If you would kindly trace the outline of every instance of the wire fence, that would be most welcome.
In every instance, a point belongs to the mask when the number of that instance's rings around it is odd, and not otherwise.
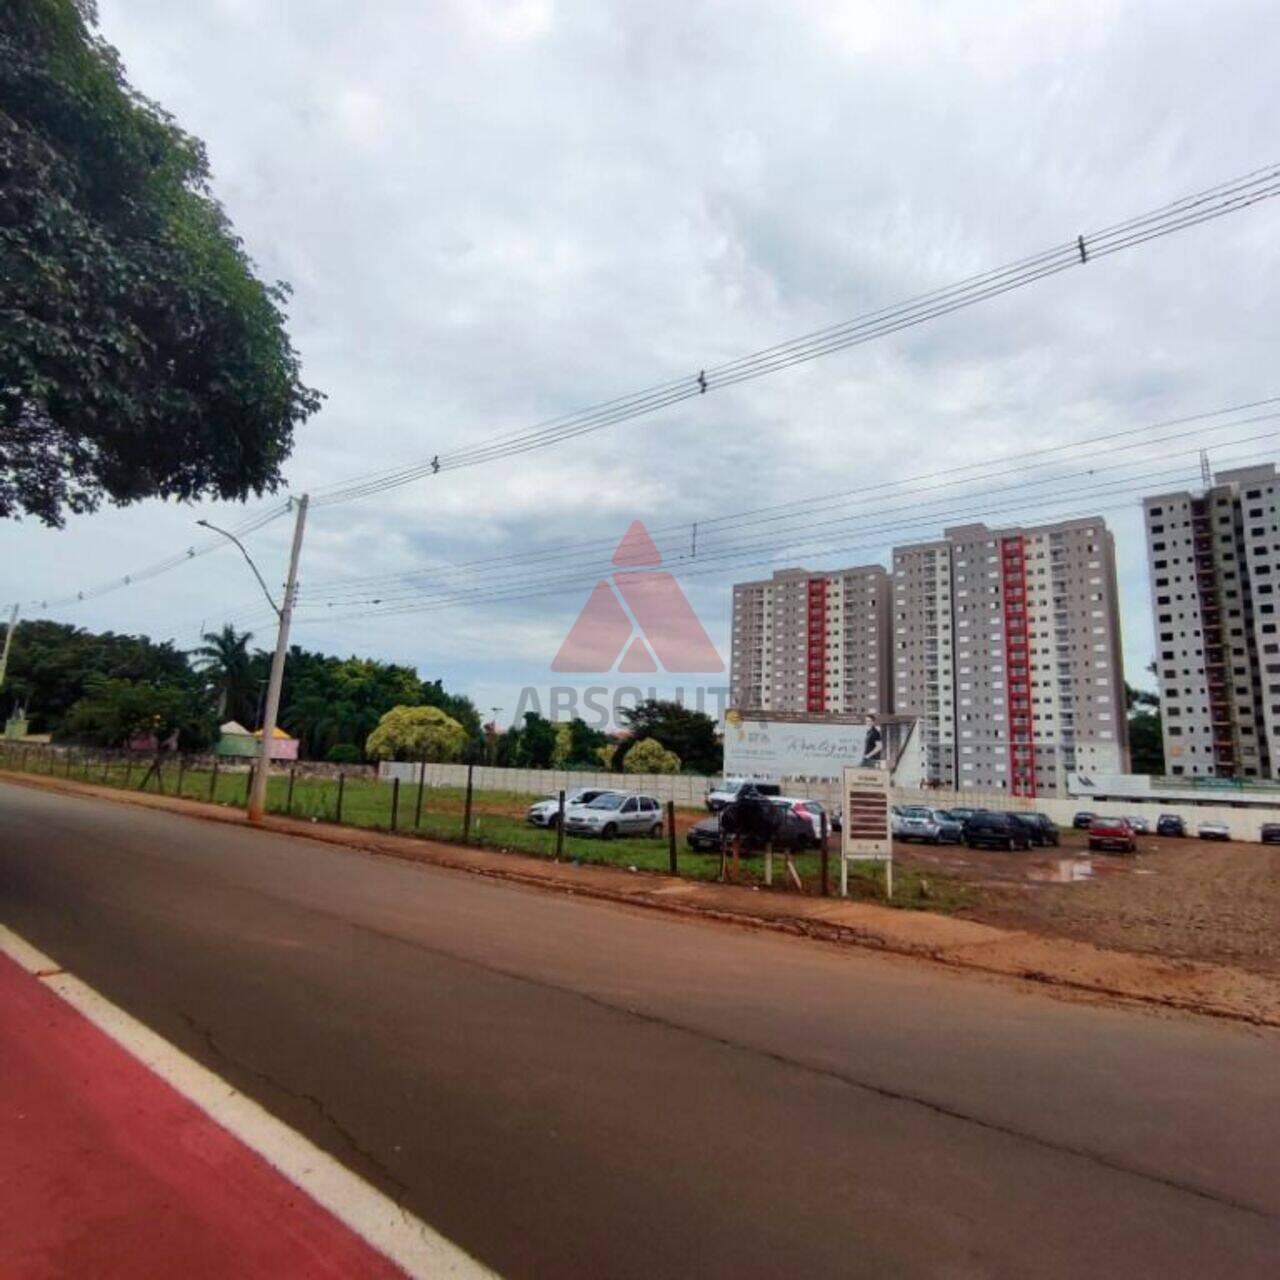
[[[275,764],[268,779],[267,812],[313,823],[335,824],[531,855],[571,864],[617,866],[638,873],[657,873],[711,881],[735,877],[740,883],[817,894],[831,891],[831,849],[838,847],[838,836],[824,836],[806,850],[778,850],[775,858],[756,848],[737,861],[729,848],[690,842],[689,830],[709,815],[702,809],[663,804],[646,833],[606,839],[576,835],[561,824],[563,791],[548,810],[536,812],[528,794],[474,787],[474,770],[468,769],[464,786],[434,784],[425,768],[419,768],[416,778],[379,781],[375,770],[359,766],[319,772],[314,766]],[[0,741],[0,769],[223,807],[246,808],[256,762],[241,758]],[[854,893],[858,896],[881,897],[881,873],[873,866],[850,864]]]

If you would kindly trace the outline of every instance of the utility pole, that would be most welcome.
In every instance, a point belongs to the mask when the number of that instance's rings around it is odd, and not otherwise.
[[[277,721],[292,611],[296,593],[297,575],[309,498],[304,494],[298,499],[296,520],[289,566],[279,618],[277,641],[272,664],[261,731],[262,738],[257,767],[254,774],[248,805],[248,817],[251,822],[261,821],[266,801],[270,753]]]
[[[11,612],[3,649],[0,653],[0,688],[3,687],[12,643],[17,624],[19,609],[19,605],[15,603]]]

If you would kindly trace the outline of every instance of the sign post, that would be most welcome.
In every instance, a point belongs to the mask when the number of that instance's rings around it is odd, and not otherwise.
[[[843,811],[840,881],[840,897],[848,897],[848,864],[850,860],[881,861],[886,864],[886,884],[888,897],[892,899],[892,843],[889,798],[889,771],[882,768],[844,767],[842,784]]]

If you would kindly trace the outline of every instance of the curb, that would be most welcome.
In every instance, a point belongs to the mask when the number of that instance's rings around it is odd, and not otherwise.
[[[676,885],[693,887],[702,883],[647,874],[635,889],[622,889],[584,879],[571,883],[560,876],[541,874],[531,867],[499,864],[498,860],[532,860],[532,855],[451,844],[443,841],[269,815],[251,828],[243,811],[199,801],[125,791],[63,779],[0,770],[0,779],[35,789],[101,799],[328,844],[548,891],[662,912],[679,918],[704,920],[924,960],[952,969],[1031,982],[1041,987],[1128,1004],[1230,1020],[1252,1026],[1280,1028],[1280,1007],[1273,1013],[1256,1013],[1235,1004],[1094,982],[1044,968],[984,962],[983,951],[1001,943],[1035,939],[1086,948],[1094,954],[1120,958],[1131,967],[1158,966],[1167,969],[1169,961],[1023,932],[992,929],[993,942],[928,945],[890,936],[870,928],[800,915],[771,914],[675,900],[663,894]],[[610,867],[582,867],[589,875],[629,875]],[[1185,962],[1204,976],[1224,969],[1201,962]]]

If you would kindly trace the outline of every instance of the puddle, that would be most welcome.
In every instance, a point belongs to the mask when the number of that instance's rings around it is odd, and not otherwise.
[[[1057,860],[1027,870],[1027,880],[1051,883],[1072,883],[1091,879],[1095,873],[1091,859],[1070,858]]]

